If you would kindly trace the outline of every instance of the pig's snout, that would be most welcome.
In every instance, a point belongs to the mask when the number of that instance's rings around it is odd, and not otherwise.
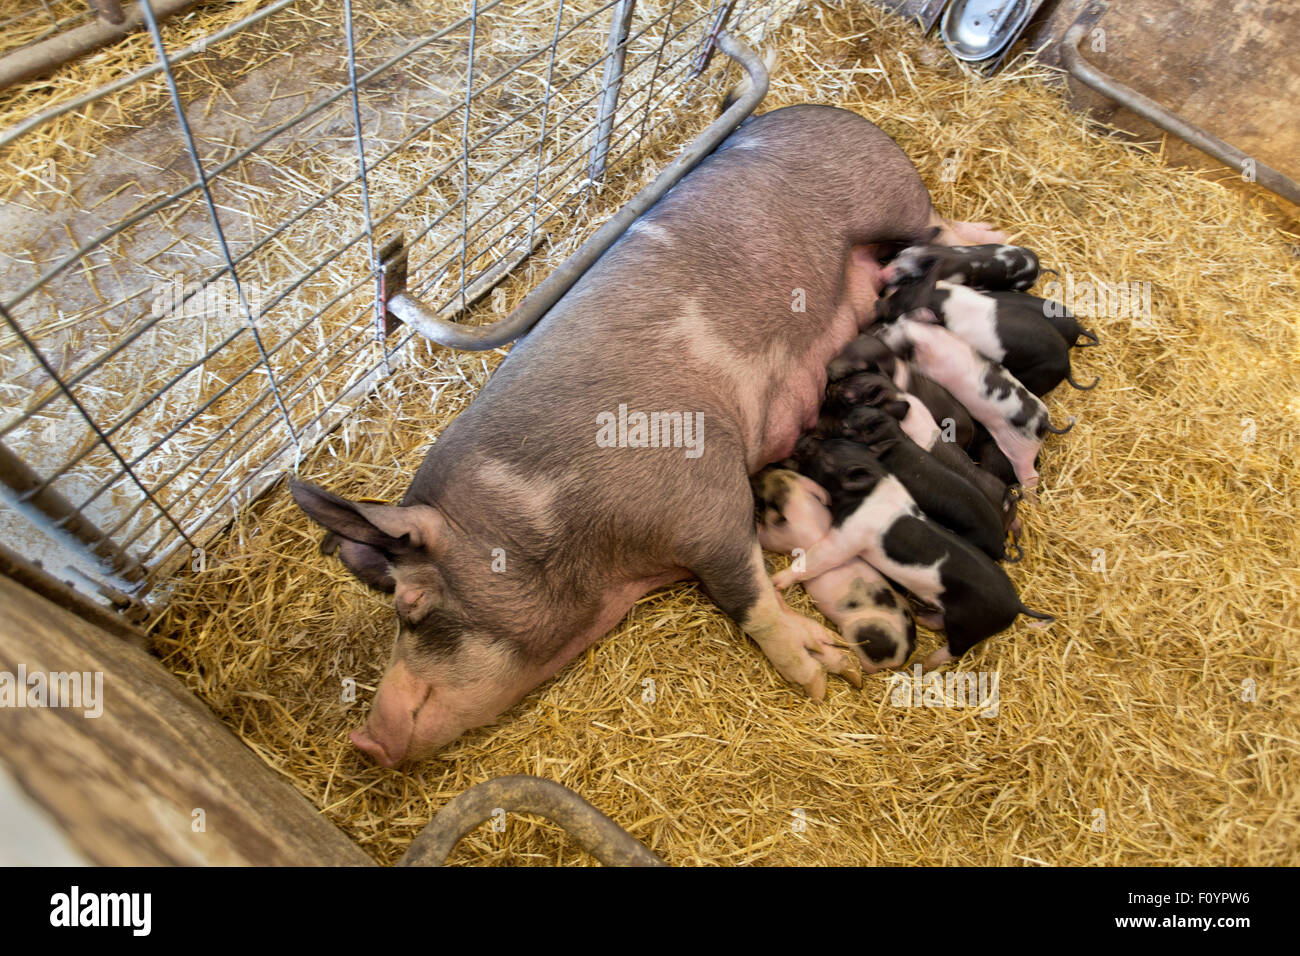
[[[361,729],[352,732],[349,737],[353,745],[369,756],[376,763],[386,768],[391,769],[395,768],[401,759],[400,755],[396,757],[389,754],[383,743],[372,736],[368,725]]]
[[[416,675],[400,658],[389,667],[377,690],[369,718],[365,726],[349,735],[352,743],[383,767],[394,768],[404,759],[426,749],[438,741],[417,739],[429,735],[433,687],[431,682]]]

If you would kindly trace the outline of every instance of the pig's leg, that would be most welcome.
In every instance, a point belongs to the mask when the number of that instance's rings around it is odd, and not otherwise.
[[[751,531],[747,540],[691,568],[715,602],[756,642],[783,677],[801,687],[810,697],[819,700],[825,696],[828,672],[842,676],[856,687],[862,687],[861,668],[856,658],[836,636],[819,624],[789,608],[768,578],[760,546]]]

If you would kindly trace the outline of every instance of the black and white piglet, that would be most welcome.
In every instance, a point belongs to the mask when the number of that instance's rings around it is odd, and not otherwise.
[[[975,644],[1007,628],[1021,614],[1049,621],[1052,617],[1025,608],[1009,578],[995,562],[961,538],[926,518],[903,486],[864,446],[845,440],[823,440],[804,435],[794,450],[801,472],[828,491],[831,503],[832,529],[806,552],[802,565],[793,565],[774,576],[773,583],[780,589],[825,573],[857,555],[924,603],[938,609],[948,644],[928,657],[927,668],[961,656]]]
[[[900,481],[926,516],[965,539],[994,560],[1006,560],[1004,528],[1000,512],[973,483],[944,465],[904,434],[895,418],[885,410],[861,404],[839,417],[826,417],[823,430],[835,437],[848,439],[866,447],[889,472]]]
[[[1000,364],[1036,396],[1045,395],[1064,380],[1077,389],[1092,389],[1098,382],[1082,386],[1072,378],[1069,344],[1043,314],[1043,299],[1017,292],[989,295],[952,282],[936,281],[931,277],[899,287],[877,303],[878,320],[888,321],[906,314],[916,319],[925,309],[942,325],[985,357]]]
[[[1096,334],[1084,328],[1073,314],[1061,303],[1020,292],[996,291],[990,290],[985,293],[1000,302],[1032,303],[1039,313],[1066,341],[1069,347],[1094,347],[1100,344]],[[1080,343],[1079,338],[1085,338],[1090,341]]]
[[[917,281],[933,271],[938,278],[980,289],[1023,290],[1031,288],[1041,272],[1037,255],[1027,248],[1002,244],[986,244],[969,246],[916,245],[902,250],[881,272],[886,286]]]
[[[910,393],[897,387],[895,381],[878,372],[859,372],[830,385],[822,415],[844,415],[856,407],[869,406],[883,410],[900,422],[902,433],[931,455],[941,464],[975,486],[1000,515],[1003,527],[1018,537],[1019,527],[1016,516],[1019,493],[1014,477],[1008,482],[988,469],[978,467],[959,444],[945,440],[944,430],[935,420],[935,410]],[[965,415],[964,409],[943,389],[944,395]],[[817,437],[835,437],[821,431],[821,421]],[[907,363],[898,362],[899,370],[907,368]]]
[[[1046,433],[1064,434],[1074,422],[1062,429],[1052,426],[1046,407],[1013,376],[999,365],[984,357],[948,330],[932,322],[923,322],[905,318],[871,329],[893,352],[914,363],[921,372],[939,383],[964,405],[974,419],[986,427],[1013,466],[1017,479],[1027,492],[1032,492],[1039,480],[1034,462]]]

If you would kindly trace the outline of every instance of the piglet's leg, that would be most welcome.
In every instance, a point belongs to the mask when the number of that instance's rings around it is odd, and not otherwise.
[[[760,647],[782,676],[801,687],[810,697],[819,700],[825,697],[828,673],[838,674],[856,687],[862,687],[861,668],[856,658],[836,636],[819,624],[791,610],[769,581],[758,542],[753,539],[748,555],[739,564],[719,562],[692,569],[710,595]]]
[[[857,555],[860,548],[856,546],[843,535],[833,530],[825,535],[807,550],[806,554],[795,559],[789,567],[773,576],[772,583],[779,590],[784,590],[797,583],[814,578],[838,567]]]

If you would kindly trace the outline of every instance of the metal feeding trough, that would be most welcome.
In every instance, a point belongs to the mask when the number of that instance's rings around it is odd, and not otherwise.
[[[958,59],[969,62],[981,62],[989,59],[1008,48],[1026,27],[1037,5],[1033,0],[952,0],[944,12],[940,29],[943,41],[950,52]]]

